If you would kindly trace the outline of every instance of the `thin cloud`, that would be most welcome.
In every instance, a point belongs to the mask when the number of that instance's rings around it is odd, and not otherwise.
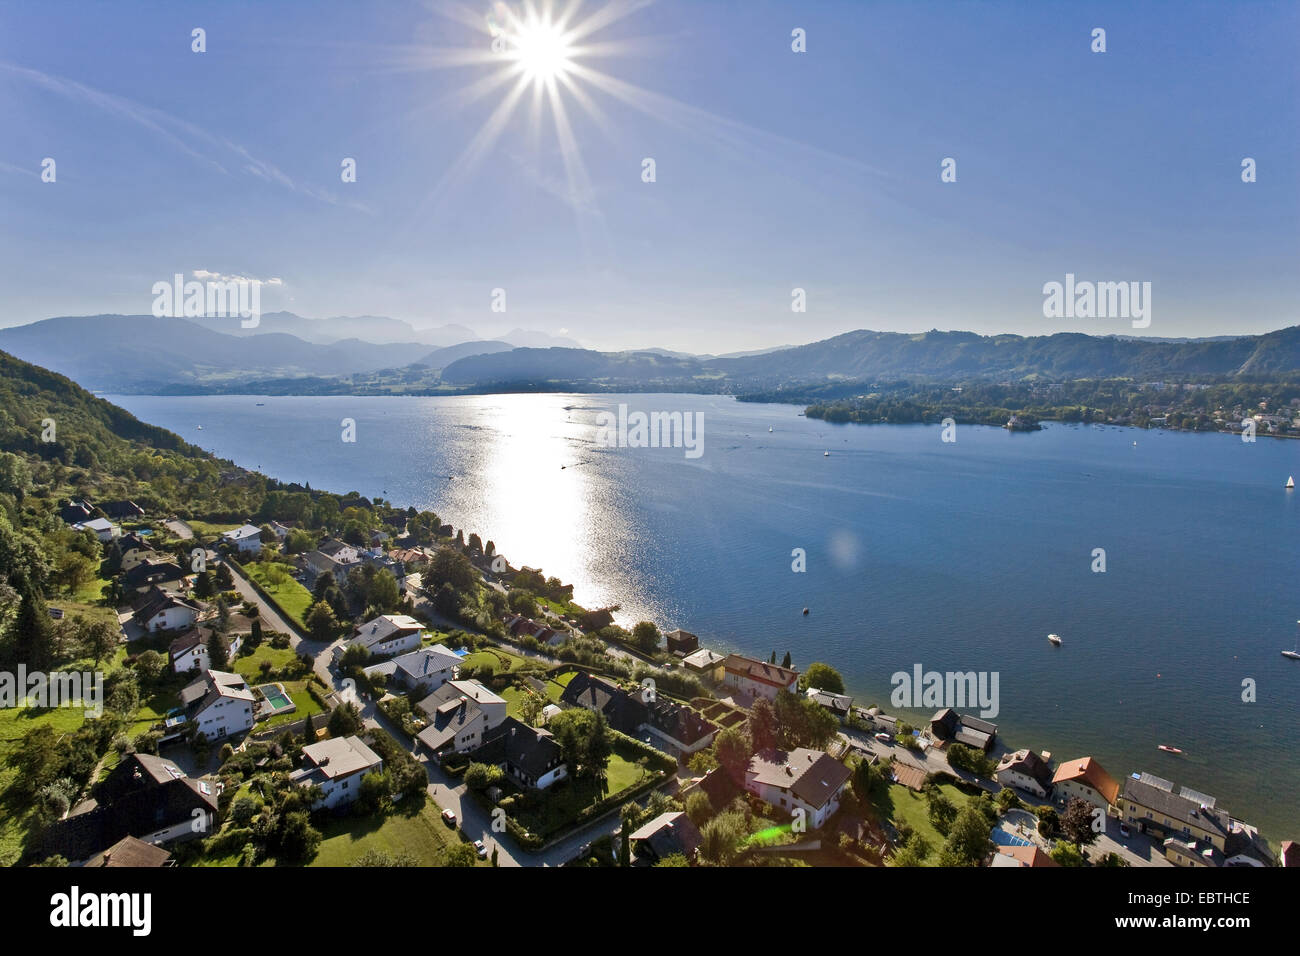
[[[105,92],[76,81],[0,60],[0,69],[19,79],[69,100],[91,106],[103,112],[147,129],[196,161],[229,176],[231,171],[210,153],[232,152],[239,159],[238,168],[264,181],[277,184],[293,192],[328,204],[343,206],[373,215],[375,211],[363,203],[341,200],[332,193],[297,182],[272,163],[253,156],[246,148],[223,137],[213,135],[203,128],[165,112],[117,95]]]

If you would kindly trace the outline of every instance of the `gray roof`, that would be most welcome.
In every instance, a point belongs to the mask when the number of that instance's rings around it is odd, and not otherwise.
[[[1222,811],[1211,808],[1202,809],[1202,805],[1185,797],[1143,780],[1130,777],[1124,783],[1123,798],[1150,810],[1154,813],[1185,824],[1195,826],[1212,834],[1216,833],[1226,838],[1231,831],[1229,816]],[[1157,820],[1159,824],[1163,825],[1163,820]]]

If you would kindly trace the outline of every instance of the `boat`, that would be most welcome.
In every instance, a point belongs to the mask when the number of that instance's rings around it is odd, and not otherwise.
[[[195,427],[198,429],[196,430],[202,430],[203,428],[203,426],[199,425]]]
[[[265,405],[265,403],[261,402],[257,402],[259,403],[255,403],[256,406],[261,407]]]
[[[1295,489],[1295,485],[1293,476],[1289,476],[1285,486],[1286,489],[1291,490]]]
[[[1289,658],[1289,659],[1300,660],[1300,638],[1298,638],[1295,649],[1289,651],[1285,649],[1281,651],[1282,656]],[[1297,625],[1300,625],[1300,621],[1297,621]]]
[[[1179,748],[1164,744],[1158,745],[1158,749],[1165,752],[1181,755],[1185,752]]]
[[[829,457],[829,451],[827,450],[828,451],[824,451],[824,457]]]
[[[772,433],[773,431],[773,427],[769,426],[769,433]]]
[[[1062,645],[1063,639],[1058,635],[1054,633],[1050,633],[1048,636],[1048,641],[1057,646]]]

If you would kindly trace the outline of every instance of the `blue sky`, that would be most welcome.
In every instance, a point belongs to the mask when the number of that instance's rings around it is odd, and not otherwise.
[[[283,280],[264,292],[262,306],[310,316],[384,314],[423,326],[462,323],[489,337],[519,327],[565,334],[595,348],[649,347],[720,352],[810,341],[853,329],[1134,333],[1126,319],[1044,319],[1042,284],[1065,278],[1152,282],[1152,336],[1214,335],[1263,331],[1300,322],[1300,111],[1297,107],[1300,6],[1292,3],[784,3],[691,1],[637,4],[578,44],[601,46],[573,62],[616,80],[619,97],[581,73],[572,82],[603,114],[597,122],[565,86],[558,87],[576,147],[567,166],[551,109],[534,110],[531,88],[482,155],[457,165],[510,86],[473,98],[458,94],[504,69],[497,61],[450,66],[467,52],[488,60],[487,3],[309,2],[295,3],[0,3],[0,326],[58,315],[149,312],[153,282],[196,270]],[[340,182],[342,158],[357,159],[357,183]],[[807,313],[790,312],[792,288],[807,290]],[[957,160],[957,182],[940,183],[942,158]],[[1090,52],[1092,28],[1106,29],[1107,53]],[[569,23],[577,23],[608,5],[586,0]],[[39,180],[43,157],[56,159],[57,182]],[[1256,159],[1258,182],[1242,183],[1240,162]],[[492,289],[506,289],[506,314],[490,311]],[[207,52],[191,52],[192,28],[206,29]],[[807,53],[790,51],[794,27],[807,31]],[[657,182],[641,182],[642,158],[655,158]],[[586,176],[569,176],[576,155]]]

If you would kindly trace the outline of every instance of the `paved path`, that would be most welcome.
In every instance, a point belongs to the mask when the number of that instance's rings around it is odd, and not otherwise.
[[[186,522],[177,519],[164,521],[164,526],[182,540],[188,540],[193,539],[194,535],[192,530]]]

